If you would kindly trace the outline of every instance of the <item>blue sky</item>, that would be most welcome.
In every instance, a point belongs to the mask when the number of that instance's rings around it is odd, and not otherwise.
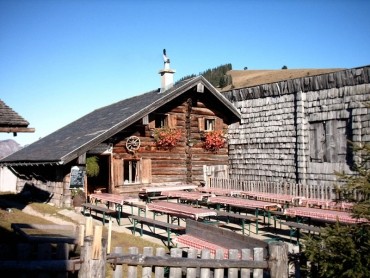
[[[159,70],[163,67],[162,50],[166,47],[168,56],[171,60],[171,67],[176,70],[175,81],[188,74],[195,74],[230,62],[234,69],[279,69],[286,64],[289,69],[300,68],[352,68],[370,64],[370,1],[364,0],[313,0],[309,1],[267,0],[244,1],[240,0],[135,1],[113,0],[67,0],[61,1],[23,0],[0,0],[0,99],[28,121],[36,129],[36,133],[20,133],[14,138],[12,134],[0,133],[0,140],[13,139],[22,145],[29,144],[43,137],[94,110],[126,98],[160,87]]]

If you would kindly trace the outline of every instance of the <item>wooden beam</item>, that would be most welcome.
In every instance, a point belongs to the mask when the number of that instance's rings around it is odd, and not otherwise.
[[[31,133],[35,132],[35,128],[18,127],[0,127],[0,132],[13,133],[23,132],[26,133]]]

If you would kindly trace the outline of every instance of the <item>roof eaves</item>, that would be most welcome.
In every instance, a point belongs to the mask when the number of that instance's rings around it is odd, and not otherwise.
[[[205,86],[207,86],[211,93],[215,95],[229,110],[233,112],[234,115],[240,119],[241,116],[237,109],[220,93],[202,76],[198,76],[186,82],[175,88],[171,91],[161,92],[164,96],[159,98],[150,105],[140,110],[133,114],[128,118],[120,122],[93,138],[91,140],[65,155],[61,159],[61,164],[65,164],[71,161],[80,155],[87,152],[90,149],[105,141],[118,132],[139,120],[141,118],[156,110],[164,104],[172,100],[198,83],[203,82]]]

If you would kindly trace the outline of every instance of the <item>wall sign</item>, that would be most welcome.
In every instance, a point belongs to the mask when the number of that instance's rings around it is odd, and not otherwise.
[[[70,188],[83,188],[84,186],[84,181],[85,171],[84,167],[73,166],[71,169],[70,178]]]

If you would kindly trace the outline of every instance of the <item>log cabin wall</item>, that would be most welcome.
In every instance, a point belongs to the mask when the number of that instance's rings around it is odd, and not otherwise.
[[[215,125],[215,130],[227,130],[228,126],[226,118],[222,111],[218,111],[217,105],[209,105],[205,95],[200,95],[190,92],[185,94],[173,101],[162,106],[160,109],[149,114],[147,120],[137,122],[119,134],[119,140],[114,144],[113,151],[113,180],[114,186],[128,186],[136,184],[157,184],[181,182],[198,184],[204,180],[203,173],[203,165],[228,165],[228,153],[227,144],[221,149],[216,152],[206,151],[203,147],[203,143],[204,125],[200,124],[207,118],[214,119]],[[168,128],[181,130],[181,138],[174,148],[170,149],[164,149],[157,146],[153,134],[156,127],[155,123],[157,115],[166,115]],[[126,141],[131,136],[136,136],[140,138],[141,144],[139,150],[133,153],[129,152],[126,147]],[[138,169],[138,178],[132,183],[127,179],[129,168],[126,164],[130,161],[136,161]]]
[[[323,185],[332,184],[337,179],[333,171],[343,171],[349,173],[354,162],[347,140],[357,143],[370,143],[370,109],[365,107],[365,102],[370,102],[370,67],[363,67],[327,74],[294,79],[249,88],[235,89],[224,94],[240,111],[242,115],[241,125],[233,124],[229,129],[229,135],[230,178],[255,181],[285,181],[316,185]]]

